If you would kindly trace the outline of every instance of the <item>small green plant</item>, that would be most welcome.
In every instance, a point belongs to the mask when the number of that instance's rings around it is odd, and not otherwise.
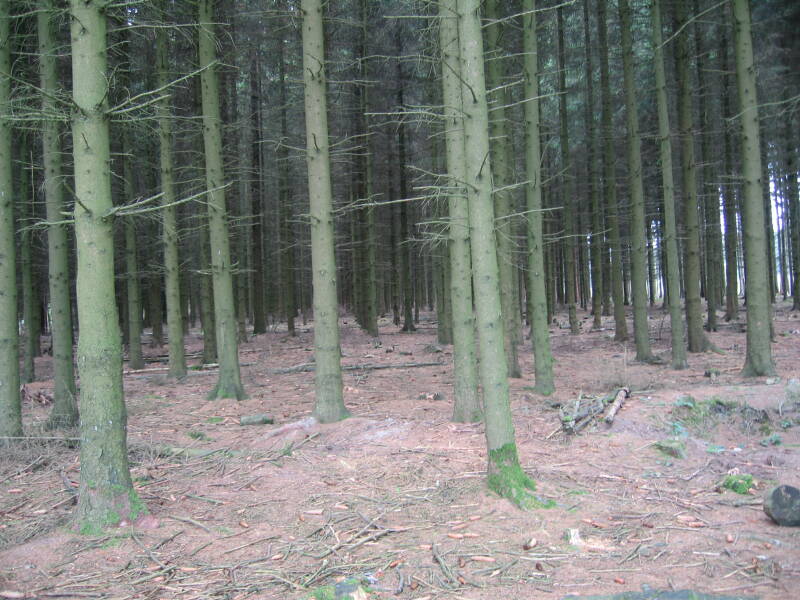
[[[739,475],[729,475],[722,481],[722,488],[727,489],[739,494],[747,494],[754,484],[753,476],[749,474],[743,474]]]
[[[210,424],[216,424],[220,423],[224,421],[224,417],[218,416],[213,416],[207,418],[206,422]]]
[[[767,447],[770,446],[776,446],[782,444],[782,439],[780,435],[776,433],[773,433],[767,437],[766,437],[759,442],[761,446]]]
[[[203,432],[194,430],[190,430],[192,431],[187,432],[187,436],[195,440],[202,441],[209,441],[210,437]]]

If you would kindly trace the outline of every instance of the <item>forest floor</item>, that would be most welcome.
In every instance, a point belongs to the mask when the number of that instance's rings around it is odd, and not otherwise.
[[[521,462],[538,484],[537,495],[556,507],[523,512],[489,492],[485,485],[486,450],[482,424],[452,424],[452,352],[436,345],[435,323],[424,315],[416,333],[402,333],[384,320],[378,345],[345,317],[342,330],[343,365],[362,365],[344,373],[344,396],[353,418],[324,427],[308,422],[314,395],[313,372],[277,372],[312,362],[312,333],[304,326],[296,338],[279,329],[241,344],[242,376],[250,399],[241,402],[205,400],[217,374],[194,369],[182,383],[169,382],[161,371],[125,374],[133,478],[152,517],[94,538],[78,535],[69,527],[79,456],[73,440],[60,438],[31,440],[3,452],[0,462],[0,598],[302,599],[320,586],[356,576],[371,590],[370,598],[499,600],[564,597],[629,591],[690,589],[729,597],[790,598],[800,581],[800,528],[777,527],[762,511],[761,497],[776,482],[800,486],[800,404],[786,401],[786,381],[800,375],[800,316],[781,303],[775,312],[777,378],[740,378],[746,342],[741,323],[723,324],[710,338],[723,353],[690,354],[688,370],[634,363],[632,345],[613,342],[613,319],[604,317],[604,329],[592,331],[586,314],[579,336],[555,324],[552,331],[557,390],[550,399],[532,393],[532,356],[528,339],[520,348],[523,378],[511,380],[511,399]],[[579,395],[606,396],[623,385],[633,392],[611,426],[599,421],[571,436],[560,430],[559,403],[569,411]],[[24,417],[28,434],[46,436],[41,429],[50,407],[31,398],[52,386],[50,358],[37,359],[38,382],[29,385]],[[658,309],[650,314],[654,350],[669,359],[669,322]],[[744,495],[720,487],[730,474],[752,475],[754,488]],[[685,458],[663,454],[655,443],[676,438],[685,444]],[[276,425],[239,426],[240,415],[272,414]],[[150,370],[159,367],[164,348],[148,348]],[[195,331],[187,339],[190,353],[201,347]],[[175,448],[192,448],[191,455],[174,455]],[[368,366],[405,364],[397,368],[373,369]]]

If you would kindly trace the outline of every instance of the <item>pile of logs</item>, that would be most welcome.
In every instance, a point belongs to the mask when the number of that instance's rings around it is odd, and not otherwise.
[[[630,397],[630,390],[626,388],[619,388],[610,394],[602,397],[579,394],[577,399],[571,405],[562,405],[559,410],[561,425],[560,429],[569,434],[576,434],[586,427],[596,419],[601,418],[607,424],[611,424],[626,399]]]

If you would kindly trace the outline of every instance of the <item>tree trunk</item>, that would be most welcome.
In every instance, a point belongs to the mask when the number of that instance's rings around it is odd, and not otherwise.
[[[16,269],[15,258],[16,250],[14,214],[12,139],[13,134],[9,110],[3,109],[0,113],[0,446],[11,441],[6,438],[21,436],[23,431],[21,418],[19,354]],[[10,29],[10,0],[0,0],[0,106],[6,107],[10,99],[11,90]]]
[[[666,291],[670,317],[672,369],[683,369],[687,367],[686,352],[683,333],[683,322],[680,303],[679,255],[677,244],[676,212],[675,208],[672,154],[663,51],[660,0],[652,0],[652,20],[655,80],[658,110],[661,166],[662,175],[664,208],[663,213],[664,242],[666,249]]]
[[[109,81],[106,74],[106,3],[98,0],[70,0],[72,53],[73,95],[72,130],[73,142],[75,209],[74,215],[77,245],[77,302],[80,330],[78,345],[78,364],[81,383],[81,421],[80,484],[76,521],[81,533],[96,535],[104,527],[117,525],[123,520],[131,522],[146,511],[133,488],[129,469],[126,440],[127,422],[122,383],[122,353],[114,286],[113,224],[108,215],[112,208],[107,103]]]
[[[535,0],[523,0],[524,70],[524,95],[527,100],[524,105],[525,131],[526,140],[525,159],[527,177],[526,192],[528,259],[528,283],[531,335],[534,354],[535,390],[541,395],[549,395],[554,392],[553,359],[550,343],[547,303],[546,273],[544,262],[543,215],[541,164],[540,116],[537,35]]]
[[[647,254],[644,188],[642,174],[641,144],[637,103],[632,34],[631,12],[628,0],[619,0],[622,42],[625,100],[626,109],[628,170],[631,202],[630,236],[631,242],[631,279],[632,285],[634,333],[637,361],[652,362],[656,359],[652,354],[649,336],[647,282]]]
[[[37,352],[39,334],[35,323],[38,303],[35,296],[32,257],[32,239],[33,231],[31,227],[34,216],[34,206],[31,193],[33,169],[31,164],[28,168],[22,167],[18,172],[18,180],[17,193],[20,217],[20,265],[22,290],[24,331],[23,364],[21,379],[22,383],[29,383],[35,381],[35,359]],[[31,159],[28,147],[28,135],[23,133],[19,137],[19,153],[18,160],[21,165],[25,165]]]
[[[204,148],[213,292],[219,374],[216,386],[209,394],[209,399],[228,398],[243,399],[245,395],[241,380],[238,356],[238,335],[233,292],[228,226],[226,212],[222,152],[222,144],[218,81],[216,69],[216,43],[214,29],[213,0],[199,0],[199,59],[200,67]]]
[[[566,302],[568,309],[568,318],[571,334],[578,334],[580,330],[576,310],[576,278],[575,255],[575,212],[577,208],[572,200],[575,194],[574,176],[571,159],[569,139],[566,82],[566,55],[564,39],[563,5],[557,7],[557,26],[559,75],[558,75],[560,130],[560,142],[561,158],[564,236],[563,248],[565,259]]]
[[[704,352],[710,347],[704,332],[701,305],[700,241],[699,218],[692,110],[692,92],[689,65],[689,29],[691,24],[688,20],[686,5],[686,0],[677,0],[676,16],[679,32],[676,42],[676,67],[678,83],[678,125],[681,141],[682,176],[683,180],[684,196],[683,208],[685,235],[684,273],[685,307],[688,336],[688,352]]]
[[[614,307],[615,331],[615,341],[624,341],[628,339],[628,334],[624,303],[623,259],[618,215],[614,161],[615,157],[614,142],[613,115],[611,104],[609,65],[609,54],[607,37],[606,6],[607,0],[598,0],[598,36],[600,48],[602,115],[604,190],[606,213],[606,224],[609,233],[608,242],[611,255],[610,275],[611,291]]]
[[[489,154],[489,128],[483,57],[483,48],[479,10],[481,0],[458,0],[462,90],[465,136],[465,180],[468,194],[471,249],[480,357],[479,370],[484,399],[485,427],[488,455],[488,484],[491,489],[521,507],[532,507],[535,502],[529,491],[535,489],[535,484],[524,472],[519,463],[513,423],[510,409],[497,257],[492,200],[491,161]]]
[[[323,35],[323,12],[321,0],[302,0],[301,9],[303,16],[303,66],[305,97],[306,151],[310,205],[314,313],[315,373],[315,401],[314,416],[322,423],[334,422],[350,416],[343,402],[340,357],[332,201],[326,93],[325,62]]]
[[[475,338],[469,233],[469,208],[464,187],[465,169],[464,129],[461,91],[460,56],[457,6],[456,0],[443,0],[439,2],[440,45],[443,63],[442,74],[448,180],[450,288],[452,312],[454,379],[454,403],[452,420],[456,422],[478,422],[482,415],[479,396]]]
[[[749,4],[748,0],[733,0],[734,42],[739,104],[739,117],[741,121],[741,142],[743,182],[742,212],[746,276],[745,287],[747,302],[746,361],[742,372],[742,376],[758,376],[773,375],[775,371],[771,349],[771,324],[767,256],[764,209],[762,197],[762,186],[767,184],[762,181],[758,112],[756,93],[756,80],[753,59]]]
[[[66,226],[62,224],[64,207],[63,198],[60,132],[58,122],[52,119],[44,119],[42,123],[42,148],[44,179],[43,183],[48,224],[48,277],[51,321],[50,325],[54,375],[54,402],[47,423],[48,428],[77,426],[79,418],[76,395],[73,354],[73,343],[70,290],[68,233]],[[56,42],[52,22],[54,10],[53,0],[40,0],[38,5],[37,22],[42,100],[42,112],[47,115],[56,109],[55,94],[59,87],[57,67]]]
[[[486,0],[484,7],[485,17],[490,24],[486,29],[486,78],[488,89],[494,90],[490,122],[490,134],[494,192],[493,197],[497,235],[499,271],[503,320],[505,328],[504,340],[509,376],[515,378],[521,377],[517,348],[518,312],[518,302],[515,293],[515,268],[512,238],[513,234],[511,214],[511,191],[506,189],[513,181],[513,161],[509,159],[511,141],[505,107],[508,101],[504,77],[504,60],[500,40],[502,36],[502,25],[498,21],[498,0]]]
[[[588,184],[591,209],[591,231],[590,242],[591,264],[591,282],[593,327],[599,329],[601,325],[603,294],[602,269],[603,255],[602,216],[600,206],[600,200],[597,187],[597,181],[596,162],[598,154],[597,149],[597,140],[594,115],[595,108],[594,97],[591,39],[589,17],[589,0],[583,0],[584,58],[584,75],[586,83],[585,111],[584,115],[586,134]]]
[[[797,158],[796,143],[793,133],[795,131],[791,118],[787,118],[785,123],[786,163],[787,168],[786,179],[788,210],[790,231],[790,243],[792,263],[791,268],[793,274],[792,278],[793,286],[792,290],[793,302],[792,311],[800,310],[800,192],[798,188],[797,171]]]
[[[161,203],[162,207],[164,278],[166,293],[167,320],[169,353],[169,376],[178,379],[186,376],[186,365],[183,341],[183,327],[181,311],[180,278],[180,268],[178,242],[177,216],[176,212],[173,167],[172,115],[170,97],[164,94],[158,105],[160,154],[161,186],[162,194]],[[156,60],[158,72],[158,86],[162,89],[166,89],[170,81],[168,66],[167,29],[159,27],[156,32]],[[161,0],[160,5],[162,9],[166,6],[165,0]]]

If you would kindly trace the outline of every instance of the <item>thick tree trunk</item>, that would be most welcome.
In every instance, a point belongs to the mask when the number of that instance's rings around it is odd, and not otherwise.
[[[634,333],[637,361],[652,362],[655,358],[652,353],[649,336],[647,282],[647,254],[644,188],[642,174],[641,144],[637,104],[632,33],[631,12],[628,0],[619,0],[619,9],[621,25],[627,133],[627,151],[631,206],[630,234],[631,242],[631,280],[632,284]]]
[[[97,534],[103,527],[117,525],[123,520],[130,522],[146,511],[133,488],[129,469],[126,440],[127,422],[122,383],[122,354],[114,287],[113,223],[107,214],[112,210],[108,117],[107,113],[108,81],[106,74],[106,3],[98,0],[70,0],[72,53],[73,93],[72,134],[75,172],[74,183],[76,202],[74,215],[77,245],[77,302],[80,330],[78,345],[78,364],[81,383],[81,420],[80,485],[76,521],[81,533]]]
[[[666,249],[666,291],[671,323],[672,369],[683,369],[687,367],[686,352],[683,333],[683,322],[680,304],[679,256],[677,242],[676,212],[675,208],[672,153],[663,51],[660,0],[652,0],[652,20],[655,78],[659,125],[660,151],[664,205],[663,216],[664,242]]]
[[[222,141],[216,52],[212,0],[199,0],[199,60],[201,71],[201,89],[209,233],[218,361],[220,366],[217,384],[209,395],[209,399],[226,398],[242,399],[246,396],[242,386],[238,356],[238,335],[234,301],[228,227],[226,211],[222,153]]]
[[[315,402],[314,415],[320,422],[327,423],[338,421],[350,415],[343,402],[340,357],[336,273],[328,129],[322,4],[320,0],[302,0],[301,9],[303,16],[303,64],[305,99],[306,151],[310,205],[314,316],[315,370]]]
[[[8,443],[8,439],[22,435],[21,405],[19,389],[20,385],[16,266],[15,262],[16,248],[14,219],[12,149],[12,128],[9,111],[3,109],[0,113],[0,445]],[[0,0],[0,106],[6,106],[10,99],[11,83],[10,0]]]
[[[453,422],[475,422],[480,420],[482,415],[478,385],[477,367],[469,234],[469,210],[465,188],[464,129],[461,91],[460,56],[457,7],[457,0],[442,0],[439,4],[440,45],[443,63],[442,74],[448,180],[450,289],[452,312],[454,379],[454,393]]]
[[[762,181],[756,79],[753,58],[749,2],[745,0],[733,0],[734,42],[741,129],[741,152],[743,176],[742,212],[746,276],[745,280],[747,305],[746,361],[742,372],[743,376],[756,376],[773,375],[775,370],[771,349],[771,335],[770,294],[768,278],[767,252],[765,234],[765,218],[761,187],[767,183]]]
[[[525,160],[527,177],[526,192],[528,257],[528,284],[531,336],[534,354],[535,388],[538,393],[548,396],[554,392],[553,359],[550,345],[547,300],[546,273],[544,263],[543,215],[541,164],[541,148],[537,29],[536,23],[535,0],[523,0],[524,70],[524,95],[526,99],[524,109],[526,145]]]
[[[44,119],[42,123],[42,149],[44,176],[44,188],[48,226],[48,277],[51,321],[50,326],[54,373],[54,402],[47,423],[48,428],[75,426],[79,422],[74,371],[72,321],[70,291],[68,234],[66,226],[62,224],[64,207],[63,198],[61,150],[59,125],[56,120]],[[54,0],[39,0],[37,19],[41,86],[42,90],[42,110],[45,115],[55,110],[55,94],[59,87],[57,67],[56,42],[52,22],[54,11]]]

